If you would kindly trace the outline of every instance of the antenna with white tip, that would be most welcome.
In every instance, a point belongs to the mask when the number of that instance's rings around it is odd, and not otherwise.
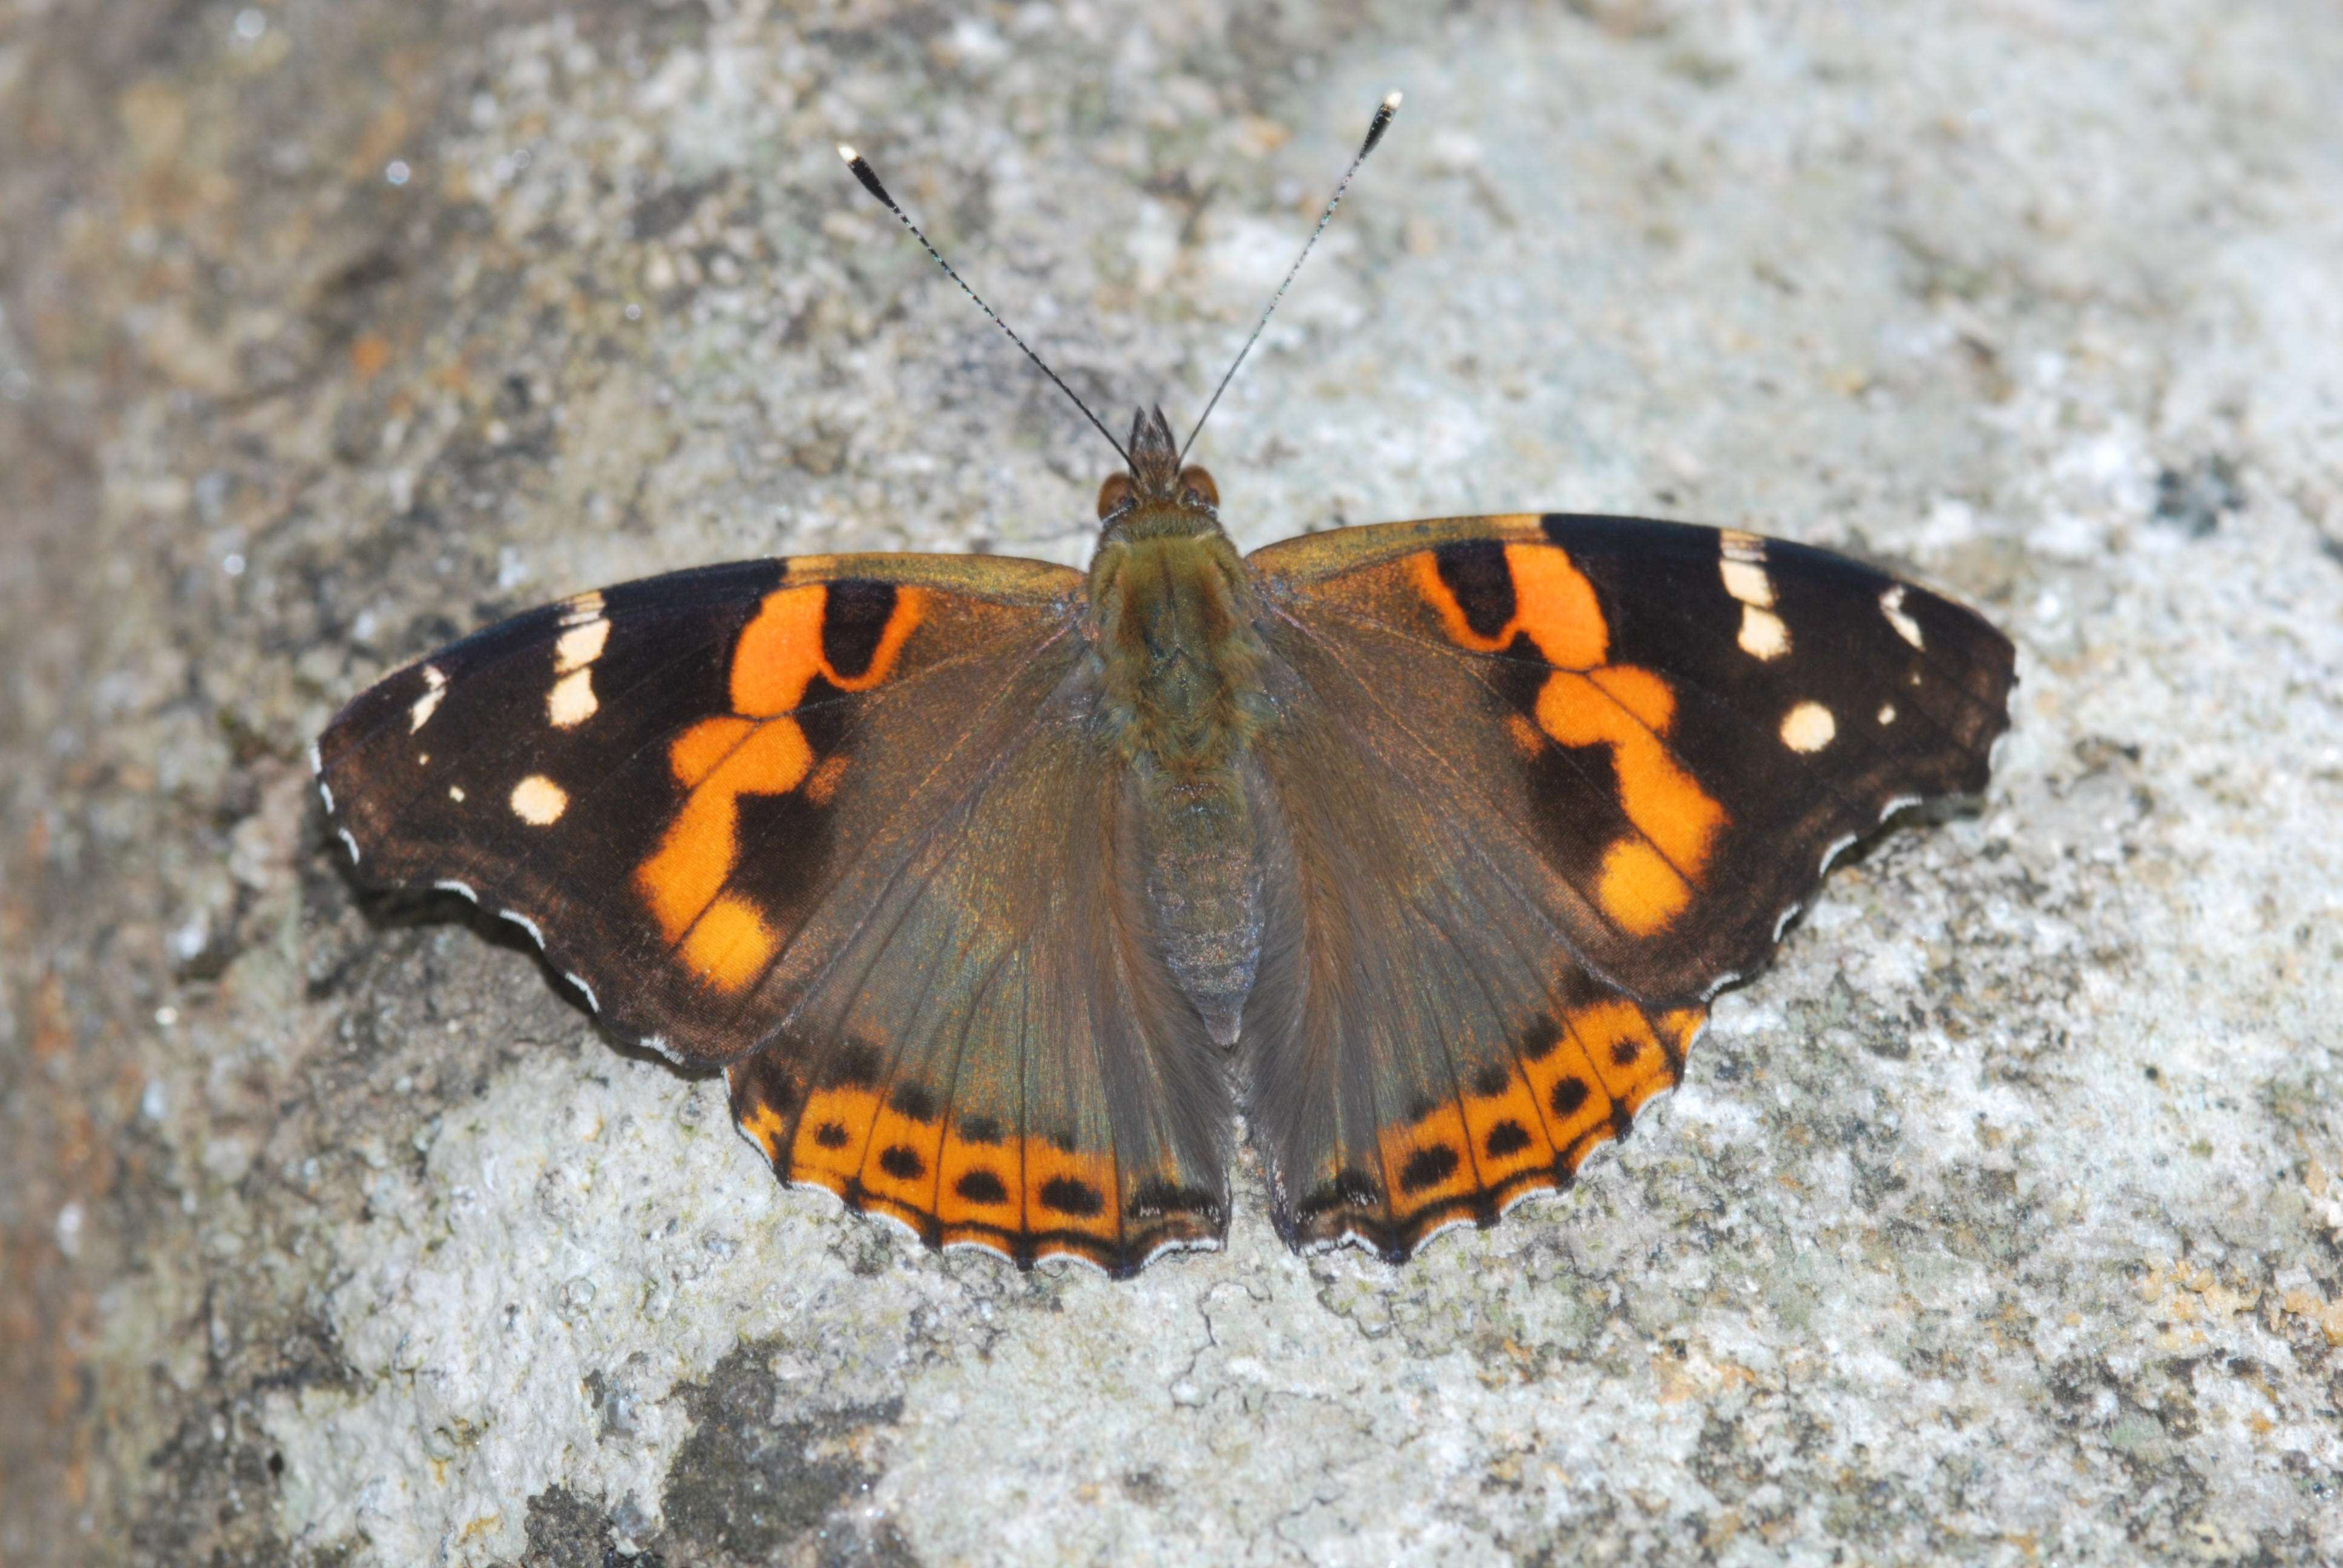
[[[1207,419],[1263,330],[1283,296],[1335,213],[1354,175],[1377,146],[1394,117],[1403,95],[1396,90],[1388,94],[1374,112],[1361,147],[1340,179],[1317,224],[1296,259],[1278,286],[1252,333],[1217,387],[1180,451],[1182,462]]]
[[[1011,328],[955,270],[890,196],[868,161],[850,146],[840,143],[836,151],[865,190],[890,210],[946,274],[1054,385],[1070,398],[1129,466],[1131,455],[1077,394]]]

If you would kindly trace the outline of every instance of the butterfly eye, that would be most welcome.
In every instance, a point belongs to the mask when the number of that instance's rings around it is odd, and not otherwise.
[[[1219,499],[1217,487],[1208,471],[1199,466],[1191,466],[1182,470],[1179,478],[1180,487],[1202,506],[1217,508]]]
[[[1110,475],[1101,484],[1097,501],[1097,515],[1102,521],[1127,504],[1131,495],[1132,486],[1130,477],[1122,472]]]

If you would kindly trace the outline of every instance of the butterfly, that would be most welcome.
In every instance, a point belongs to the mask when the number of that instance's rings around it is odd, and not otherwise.
[[[779,1177],[901,1224],[930,1247],[979,1246],[1020,1262],[1069,1256],[1126,1276],[1168,1251],[1222,1243],[1240,1126],[1258,1158],[1276,1231],[1297,1249],[1354,1243],[1395,1262],[1453,1223],[1489,1224],[1526,1196],[1555,1191],[1680,1074],[1716,990],[1762,963],[1835,853],[1913,801],[1982,790],[2015,679],[2012,644],[1970,609],[1836,554],[1739,531],[1612,516],[1522,513],[1341,528],[1240,554],[1222,523],[1220,492],[1155,408],[1138,413],[1097,502],[1101,537],[1089,570],[996,557],[851,553],[717,565],[581,594],[488,628],[380,681],[335,718],[312,754],[329,819],[363,878],[452,890],[521,924],[610,1030],[689,1066],[724,1069],[737,1124]]]

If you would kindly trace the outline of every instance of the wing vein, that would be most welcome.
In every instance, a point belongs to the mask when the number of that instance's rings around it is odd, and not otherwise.
[[[1493,819],[1503,822],[1534,862],[1554,869],[1536,847],[1534,837],[1514,817],[1476,788],[1431,744],[1377,696],[1373,689],[1328,642],[1311,634],[1307,627],[1289,617],[1288,621],[1330,660],[1388,721],[1393,733],[1404,737],[1429,762],[1488,808]],[[1468,838],[1462,846],[1465,852],[1538,914],[1563,950],[1587,970],[1624,991],[1607,979],[1607,971],[1580,950],[1566,927],[1501,869],[1475,840]],[[1384,762],[1384,770],[1398,779],[1425,807],[1432,820],[1445,820],[1444,805],[1404,770]],[[1590,910],[1599,908],[1586,891],[1556,869],[1555,879],[1568,886]],[[1605,918],[1604,925],[1618,929]]]
[[[964,831],[966,809],[1013,759],[1021,759],[1040,734],[1038,721],[1018,738],[1016,745],[995,755],[971,774],[965,788],[942,803],[920,830],[908,838],[878,895],[870,901],[873,910],[890,898],[905,869],[929,849],[936,835],[958,819]],[[980,718],[964,729],[952,747],[898,799],[909,802],[965,750],[970,739],[1010,699],[1015,687],[1004,687],[987,702]],[[826,904],[844,873],[840,870],[806,904],[809,916],[779,943],[753,982],[742,988],[743,996],[752,995],[796,948],[813,910]],[[840,936],[840,952],[858,941],[871,917],[868,915]],[[672,959],[706,913],[705,908],[686,930],[667,945],[665,956]],[[709,907],[736,882],[745,848]],[[1038,656],[1066,633],[1062,626],[1035,648]],[[776,1020],[775,1030],[795,1019],[798,1004]],[[806,996],[827,976],[827,965],[810,978]]]

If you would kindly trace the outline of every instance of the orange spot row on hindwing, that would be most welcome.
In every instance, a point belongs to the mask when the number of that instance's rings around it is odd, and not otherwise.
[[[1674,695],[1662,677],[1638,667],[1606,664],[1609,631],[1593,587],[1560,546],[1515,543],[1502,550],[1514,605],[1512,618],[1492,634],[1482,634],[1440,569],[1437,552],[1422,552],[1410,560],[1413,583],[1453,642],[1478,652],[1499,653],[1525,634],[1552,670],[1536,699],[1536,729],[1558,745],[1609,747],[1619,788],[1618,806],[1635,831],[1612,843],[1594,890],[1605,913],[1630,935],[1649,936],[1667,928],[1691,901],[1693,888],[1726,819],[1724,809],[1675,760],[1664,742],[1674,718]],[[1533,748],[1536,737],[1517,720],[1512,727],[1517,743]]]
[[[1383,1129],[1378,1139],[1383,1177],[1393,1216],[1403,1221],[1412,1214],[1482,1191],[1470,1151],[1464,1144],[1463,1118],[1454,1103],[1441,1106],[1417,1121]]]
[[[942,1140],[934,1207],[943,1242],[985,1240],[989,1234],[1011,1233],[1023,1229],[1021,1152],[1016,1142],[970,1140],[952,1131]]]
[[[719,990],[738,992],[763,973],[781,940],[764,911],[749,900],[723,890],[738,861],[738,804],[741,795],[784,795],[804,785],[816,761],[802,728],[791,716],[817,675],[845,692],[870,690],[890,676],[906,640],[925,616],[925,595],[916,588],[899,588],[866,668],[850,676],[835,669],[823,648],[828,584],[780,588],[768,596],[735,646],[728,683],[734,713],[703,719],[669,743],[669,766],[688,797],[653,854],[638,868],[635,882],[659,929],[691,970]]]
[[[1633,1003],[1618,998],[1570,1010],[1565,1016],[1569,1031],[1593,1066],[1609,1097],[1633,1114],[1654,1093],[1674,1084],[1674,1070],[1644,1013]]]
[[[1121,1239],[1121,1215],[1112,1156],[1064,1150],[1047,1138],[969,1138],[940,1119],[920,1119],[894,1108],[867,1086],[842,1086],[809,1094],[784,1158],[773,1151],[780,1134],[749,1111],[741,1119],[789,1180],[821,1185],[863,1208],[890,1214],[938,1242],[975,1241],[1009,1252],[1015,1237],[1073,1233],[1097,1244],[1076,1249],[1089,1254],[1111,1254]]]
[[[1520,1058],[1497,1081],[1469,1086],[1455,1100],[1418,1120],[1383,1130],[1377,1149],[1393,1216],[1403,1223],[1433,1209],[1486,1192],[1514,1192],[1555,1185],[1599,1142],[1615,1133],[1620,1110],[1631,1116],[1655,1092],[1674,1082],[1674,1066],[1704,1016],[1699,1010],[1678,1010],[1656,1020],[1671,1049],[1664,1051],[1653,1021],[1630,1001],[1615,998],[1567,1010],[1560,1026],[1548,1023],[1525,1040]]]
[[[850,1086],[813,1091],[807,1096],[789,1153],[786,1175],[792,1181],[816,1182],[841,1194],[850,1192],[859,1171],[880,1109],[880,1096],[869,1088]]]

